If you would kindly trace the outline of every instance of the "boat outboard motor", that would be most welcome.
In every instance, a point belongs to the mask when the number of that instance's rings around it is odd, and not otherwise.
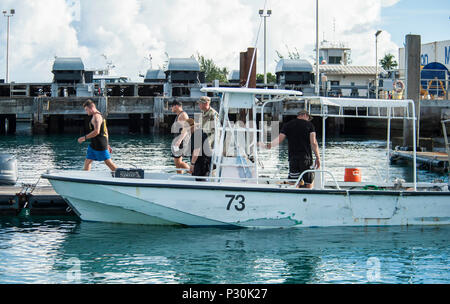
[[[6,154],[0,154],[0,185],[13,185],[17,182],[18,178],[18,173],[17,160],[14,155]]]

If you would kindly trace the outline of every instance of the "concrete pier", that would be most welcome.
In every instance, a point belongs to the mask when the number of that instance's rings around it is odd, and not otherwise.
[[[23,116],[30,117],[29,121],[34,134],[41,134],[78,133],[87,131],[85,124],[86,115],[81,104],[88,98],[78,97],[46,97],[42,98],[32,97],[16,97],[12,98],[0,97],[0,135],[13,134],[16,130],[17,116]],[[170,126],[176,116],[170,111],[170,103],[175,99],[182,101],[184,109],[191,118],[200,113],[197,102],[197,98],[183,97],[175,97],[171,98],[161,97],[92,97],[98,107],[108,120],[108,127],[120,123],[121,127],[127,126],[130,133],[148,133],[153,132],[170,133]],[[450,100],[422,100],[420,110],[421,126],[420,133],[421,137],[442,137],[440,121],[450,110]],[[333,135],[374,134],[384,134],[386,127],[386,121],[361,119],[339,119],[329,120],[327,134]],[[270,103],[264,108],[265,120],[285,121],[296,114],[303,104],[296,102],[286,102],[282,103]],[[404,125],[393,122],[392,131],[401,131]],[[212,98],[212,107],[219,110],[219,98]],[[316,117],[313,121],[317,128],[321,128],[321,120]],[[238,113],[229,113],[233,115]]]

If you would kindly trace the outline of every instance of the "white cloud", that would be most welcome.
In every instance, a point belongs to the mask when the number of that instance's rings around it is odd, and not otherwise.
[[[137,75],[148,68],[148,62],[144,58],[151,54],[154,67],[163,66],[166,52],[172,57],[188,57],[199,53],[215,60],[218,65],[234,69],[239,68],[239,53],[254,45],[260,20],[258,10],[264,6],[264,0],[164,0],[98,0],[94,1],[80,0],[3,0],[0,9],[15,8],[17,13],[11,20],[10,78],[16,82],[37,81],[52,81],[51,68],[54,56],[80,56],[88,68],[98,68],[106,65],[101,54],[106,54],[116,66],[116,73],[129,76],[136,81],[140,81]],[[378,27],[382,7],[394,5],[399,0],[374,0],[370,1],[348,0],[320,0],[320,39],[347,41],[352,50],[353,64],[373,65],[375,60],[375,41],[374,34]],[[305,58],[311,60],[315,42],[315,1],[284,0],[268,2],[274,13],[268,19],[268,71],[275,71],[276,50],[287,54],[286,45],[291,49],[297,48]],[[386,52],[397,53],[398,46],[393,43],[389,32],[384,31],[379,38],[379,51],[380,57]],[[0,27],[0,75],[4,75],[5,58],[4,43],[6,39],[6,22],[4,17]],[[263,33],[261,29],[258,45],[258,73],[263,71]]]

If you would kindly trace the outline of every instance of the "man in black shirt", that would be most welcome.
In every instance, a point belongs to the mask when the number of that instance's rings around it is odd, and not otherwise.
[[[268,150],[276,146],[288,138],[289,170],[289,179],[298,179],[303,172],[310,169],[313,165],[312,150],[316,156],[314,166],[315,170],[320,168],[320,158],[318,144],[316,138],[315,126],[310,122],[312,118],[307,110],[303,110],[298,113],[298,117],[284,124],[279,136],[265,146]],[[302,177],[306,188],[313,188],[314,173],[307,173]]]
[[[212,152],[209,140],[207,134],[203,132],[202,128],[197,128],[192,118],[185,120],[190,127],[190,133],[191,161],[190,171],[193,176],[208,176],[210,169]],[[198,181],[205,181],[205,179],[195,179]]]

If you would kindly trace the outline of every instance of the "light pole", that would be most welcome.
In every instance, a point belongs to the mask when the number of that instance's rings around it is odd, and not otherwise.
[[[319,80],[319,2],[320,1],[316,0],[316,62],[315,81],[315,92],[318,97],[320,95]]]
[[[9,40],[10,22],[10,17],[11,17],[15,14],[15,10],[13,9],[12,8],[9,12],[5,10],[3,12],[4,16],[7,17],[7,43],[6,62],[6,83],[9,83]]]
[[[378,51],[377,46],[378,36],[381,34],[382,30],[378,30],[375,34],[375,42],[376,46],[375,51],[376,59],[375,80],[375,94],[377,100],[378,98],[378,57],[377,53]]]
[[[270,10],[260,9],[259,12],[260,16],[264,18],[264,84],[267,85],[267,77],[266,66],[267,58],[266,53],[267,43],[266,24],[266,18],[271,16],[270,15],[272,14],[272,10]]]

